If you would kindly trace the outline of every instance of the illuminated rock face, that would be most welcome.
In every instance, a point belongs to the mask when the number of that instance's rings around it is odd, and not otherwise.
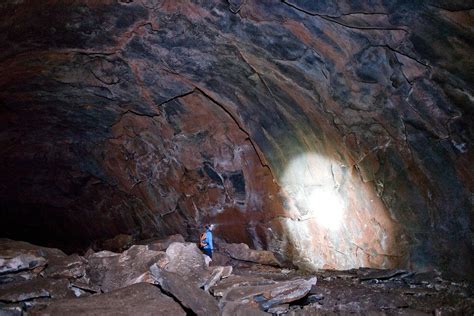
[[[350,1],[326,2],[288,0],[282,1],[74,1],[66,5],[53,1],[7,1],[0,4],[0,57],[1,143],[0,170],[1,230],[6,236],[75,249],[88,246],[91,242],[110,238],[122,233],[144,238],[180,233],[188,239],[196,239],[203,222],[217,222],[216,236],[230,242],[245,242],[252,247],[268,249],[304,268],[396,267],[435,268],[472,276],[472,169],[471,165],[473,83],[472,14],[461,2]]]

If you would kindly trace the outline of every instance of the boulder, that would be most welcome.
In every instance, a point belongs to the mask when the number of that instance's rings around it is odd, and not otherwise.
[[[28,269],[32,270],[39,267],[44,267],[48,261],[44,258],[33,254],[23,253],[12,254],[12,257],[9,258],[4,255],[0,258],[0,273],[8,273],[20,271]]]
[[[184,306],[190,309],[194,313],[198,315],[219,315],[220,313],[217,301],[208,292],[201,289],[191,282],[184,276],[180,273],[167,271],[155,264],[150,269],[151,272],[157,284],[159,284],[163,290],[171,295]]]
[[[87,260],[76,254],[65,257],[55,257],[50,260],[47,267],[43,272],[45,276],[53,278],[68,278],[72,279],[79,278],[85,274],[86,270]]]
[[[39,277],[32,280],[21,282],[10,283],[0,286],[0,301],[12,303],[41,298],[62,298],[74,295],[69,289],[69,282],[64,279],[54,280],[56,279],[47,279]]]
[[[52,257],[65,257],[66,255],[64,252],[58,249],[39,246],[26,242],[13,240],[4,238],[0,238],[0,257],[11,257],[15,254],[30,254],[48,259]]]
[[[221,267],[223,266],[218,266],[213,268],[211,274],[208,279],[204,285],[204,290],[207,291],[213,286],[222,278],[226,278],[230,276],[232,272],[232,268],[231,266]]]
[[[127,286],[136,283],[142,282],[153,283],[149,271],[150,266],[157,262],[164,259],[166,253],[150,250],[146,245],[134,245],[126,251],[121,254],[114,253],[109,251],[103,251],[92,254],[88,257],[89,264],[87,268],[87,277],[90,278],[90,283],[100,287],[102,291],[107,292]]]
[[[4,275],[26,270],[29,270],[36,274],[42,271],[48,262],[57,258],[62,258],[67,257],[65,253],[58,249],[37,246],[26,242],[13,240],[4,238],[0,238],[0,274]],[[8,278],[3,278],[2,284],[9,280]],[[10,279],[14,280],[15,276]],[[29,275],[26,279],[30,278]]]
[[[178,273],[190,282],[195,283],[199,287],[203,286],[208,279],[211,272],[207,270],[207,266],[205,261],[205,257],[199,249],[194,243],[182,243],[174,242],[166,249],[166,255],[168,262],[164,268],[168,272]]]
[[[46,315],[89,315],[99,316],[134,315],[138,316],[145,315],[174,315],[178,316],[182,315],[186,315],[185,311],[171,298],[162,293],[157,287],[146,283],[137,283],[121,289],[98,295],[81,298],[60,300],[52,302],[45,307],[36,306],[30,312],[31,316]]]
[[[242,287],[254,286],[267,285],[271,285],[276,283],[275,281],[261,277],[257,276],[232,275],[220,281],[210,289],[214,296],[219,297],[223,297],[227,292],[233,288]]]
[[[300,299],[307,295],[311,289],[317,282],[316,276],[309,279],[295,279],[266,285],[246,286],[235,286],[226,291],[222,299],[222,303],[232,302],[242,304],[250,304],[259,303],[262,310],[267,310],[273,306],[292,302]]]
[[[229,244],[223,243],[219,245],[219,249],[226,254],[232,258],[238,260],[252,262],[267,265],[275,266],[280,267],[281,263],[277,260],[275,256],[271,251],[250,249],[248,245],[242,243],[238,244]]]

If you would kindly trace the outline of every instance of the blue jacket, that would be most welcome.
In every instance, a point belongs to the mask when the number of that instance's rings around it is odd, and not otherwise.
[[[203,247],[203,249],[208,249],[213,250],[212,232],[212,231],[208,229],[206,229],[206,236],[205,243],[206,241],[206,246]]]

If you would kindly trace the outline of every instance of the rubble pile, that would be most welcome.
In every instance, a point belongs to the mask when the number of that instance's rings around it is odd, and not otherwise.
[[[183,238],[175,235],[168,239],[135,245],[120,253],[108,251],[89,252],[82,256],[75,254],[69,256],[57,249],[47,248],[8,239],[0,239],[0,315],[201,315],[308,315],[348,313],[363,315],[368,313],[385,314],[424,314],[431,315],[474,314],[473,283],[448,281],[435,271],[418,273],[402,270],[382,270],[362,268],[345,271],[323,270],[315,274],[308,274],[281,265],[270,252],[253,250],[239,244],[222,244],[216,255],[222,261],[225,256],[229,265],[216,265],[217,260],[210,263],[194,243],[185,242]]]

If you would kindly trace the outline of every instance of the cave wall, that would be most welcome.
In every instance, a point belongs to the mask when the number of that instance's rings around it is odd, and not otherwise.
[[[303,268],[395,267],[432,268],[472,276],[473,241],[472,224],[472,163],[473,41],[472,7],[460,1],[145,1],[5,1],[0,4],[0,112],[0,180],[1,230],[3,235],[75,250],[124,232],[139,238],[159,237],[178,232],[193,240],[205,222],[218,222],[216,237],[231,242],[245,242],[256,248],[268,248]],[[324,225],[324,216],[340,216],[336,228]]]

